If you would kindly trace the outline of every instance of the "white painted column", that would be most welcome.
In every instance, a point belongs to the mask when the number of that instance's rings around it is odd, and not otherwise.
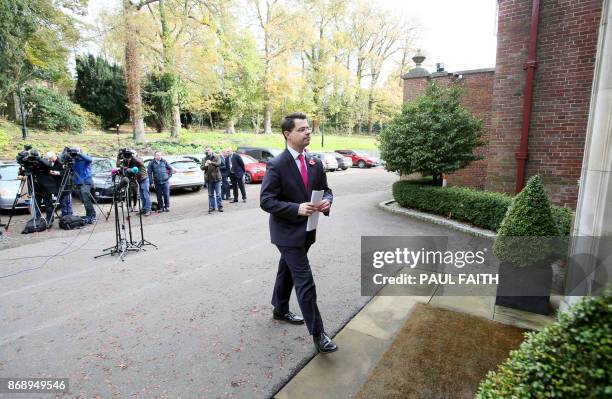
[[[599,35],[594,77],[584,155],[573,235],[579,237],[612,237],[612,11],[611,0],[604,0]],[[584,240],[578,239],[573,252],[599,254],[600,250],[597,240]],[[588,279],[572,293],[582,295],[588,295],[591,291],[590,283],[593,281]],[[567,296],[564,301],[565,308],[581,298],[576,296]]]

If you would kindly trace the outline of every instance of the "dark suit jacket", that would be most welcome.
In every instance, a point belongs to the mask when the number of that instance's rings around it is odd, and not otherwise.
[[[230,159],[231,164],[232,172],[237,178],[241,179],[243,176],[245,172],[245,166],[241,156],[237,153],[233,153]]]
[[[299,247],[314,243],[316,236],[316,230],[306,233],[307,217],[298,215],[298,210],[301,203],[310,201],[313,190],[324,190],[324,198],[331,203],[333,199],[332,191],[328,186],[325,171],[320,160],[307,155],[305,160],[308,172],[308,190],[304,186],[300,172],[290,152],[286,150],[279,155],[268,161],[266,173],[261,187],[260,200],[260,205],[262,209],[270,214],[269,224],[272,243],[281,246]],[[309,164],[312,159],[314,165]],[[324,213],[327,217],[329,212]]]

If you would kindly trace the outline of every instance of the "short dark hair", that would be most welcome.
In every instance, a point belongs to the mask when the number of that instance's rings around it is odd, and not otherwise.
[[[303,113],[299,112],[297,112],[288,115],[284,117],[281,123],[281,132],[285,138],[284,133],[286,131],[292,131],[295,126],[295,119],[300,119],[304,120],[307,119],[307,115]]]

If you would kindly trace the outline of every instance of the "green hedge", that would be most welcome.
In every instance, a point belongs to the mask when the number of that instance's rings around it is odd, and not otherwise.
[[[528,333],[527,337],[518,350],[511,352],[508,360],[500,366],[496,372],[489,372],[486,380],[481,383],[476,399],[516,398],[612,398],[612,297],[609,293],[597,298],[587,297],[573,307],[570,313],[562,313],[558,321],[538,333]]]
[[[86,128],[86,121],[84,117],[80,115],[76,104],[72,103],[67,97],[53,90],[43,87],[27,87],[25,93],[25,103],[29,113],[28,119],[28,123],[35,127],[45,130],[52,131],[67,131],[80,133]]]
[[[420,210],[444,216],[469,223],[475,226],[491,230],[497,231],[512,201],[512,197],[502,193],[482,191],[463,187],[443,187],[431,185],[424,181],[397,181],[393,186],[392,190],[395,201],[403,207]],[[572,217],[572,210],[556,206],[552,206],[552,215],[562,235],[570,235]]]

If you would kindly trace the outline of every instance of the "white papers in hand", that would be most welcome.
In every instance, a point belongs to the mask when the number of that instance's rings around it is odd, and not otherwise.
[[[306,231],[311,231],[316,229],[318,224],[319,214],[321,212],[315,211],[312,215],[308,217]],[[311,197],[311,202],[315,204],[315,206],[319,206],[322,200],[324,191],[320,190],[313,190]]]

